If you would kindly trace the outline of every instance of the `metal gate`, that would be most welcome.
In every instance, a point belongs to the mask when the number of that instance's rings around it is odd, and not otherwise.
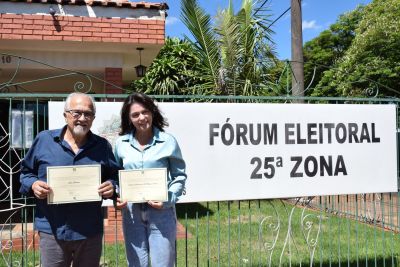
[[[400,266],[400,211],[399,192],[396,193],[330,196],[311,196],[293,199],[237,201],[182,204],[177,205],[178,220],[180,224],[177,241],[177,266]],[[18,194],[19,182],[19,163],[26,153],[31,139],[40,131],[48,128],[48,113],[47,102],[51,100],[63,100],[67,95],[51,94],[0,94],[0,176],[1,180],[0,191],[1,203],[0,220],[0,229],[1,251],[0,266],[38,266],[40,262],[37,234],[32,228],[34,213],[34,203],[32,199],[23,198]],[[102,262],[102,266],[126,266],[120,226],[120,213],[109,213],[106,224]],[[169,96],[154,96],[158,101],[181,102],[205,101],[224,102],[274,102],[289,103],[298,99],[290,97],[231,97]],[[339,104],[343,103],[376,104],[399,103],[398,99],[301,98],[308,104],[323,103]],[[126,95],[94,95],[96,101],[118,101]]]

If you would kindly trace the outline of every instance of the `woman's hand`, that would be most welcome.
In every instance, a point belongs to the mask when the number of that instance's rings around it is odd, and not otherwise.
[[[113,184],[109,181],[106,181],[99,186],[98,191],[99,195],[103,197],[104,198],[109,198],[113,196],[114,192],[114,188]]]
[[[121,202],[121,199],[119,198],[118,197],[115,204],[115,208],[118,210],[120,210],[127,206],[127,201]]]
[[[157,201],[148,201],[147,204],[156,209],[162,209],[163,205],[163,202]]]

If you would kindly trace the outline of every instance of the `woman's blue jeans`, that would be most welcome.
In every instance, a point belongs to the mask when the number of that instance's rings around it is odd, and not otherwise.
[[[129,267],[148,267],[150,257],[151,267],[173,267],[175,262],[176,219],[175,207],[163,209],[156,209],[144,203],[138,204],[128,203],[127,207],[123,209],[122,213],[123,217],[123,230],[125,242],[127,259]]]

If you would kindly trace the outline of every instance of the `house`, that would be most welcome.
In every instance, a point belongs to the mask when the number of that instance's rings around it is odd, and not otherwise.
[[[166,11],[169,7],[164,3],[130,2],[126,0],[1,0],[0,4],[0,157],[9,159],[2,166],[0,173],[0,193],[3,197],[0,209],[0,225],[9,223],[12,211],[26,205],[18,203],[19,173],[19,162],[29,147],[35,133],[47,128],[48,116],[47,102],[50,98],[42,95],[36,99],[36,93],[65,94],[77,91],[98,94],[121,94],[138,76],[135,67],[143,68],[150,65],[164,44]],[[105,241],[112,242],[122,239],[119,213],[109,208],[105,232]],[[35,247],[37,236],[29,227],[27,235],[27,240],[23,240],[24,235],[20,236],[18,230],[13,231],[7,238],[2,240],[1,244],[11,237],[13,246],[7,249],[21,249],[24,242]]]
[[[0,93],[69,93],[78,87],[81,91],[101,94],[108,93],[122,93],[121,87],[129,86],[132,80],[137,79],[135,66],[149,66],[164,43],[166,11],[169,7],[164,3],[132,2],[124,0],[7,0],[0,2],[0,49],[1,53],[0,68],[0,84],[11,81],[10,86],[0,86]],[[77,72],[89,75],[73,74]]]

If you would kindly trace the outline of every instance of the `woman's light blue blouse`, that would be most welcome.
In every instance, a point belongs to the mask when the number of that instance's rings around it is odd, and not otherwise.
[[[175,138],[169,134],[161,131],[157,128],[153,126],[153,138],[149,144],[142,150],[140,150],[138,141],[134,138],[134,134],[127,134],[119,137],[116,142],[114,154],[117,162],[125,169],[167,168],[168,172],[168,202],[164,203],[163,208],[167,208],[172,206],[176,203],[183,192],[187,176],[185,172],[185,163],[182,157],[181,151]]]

